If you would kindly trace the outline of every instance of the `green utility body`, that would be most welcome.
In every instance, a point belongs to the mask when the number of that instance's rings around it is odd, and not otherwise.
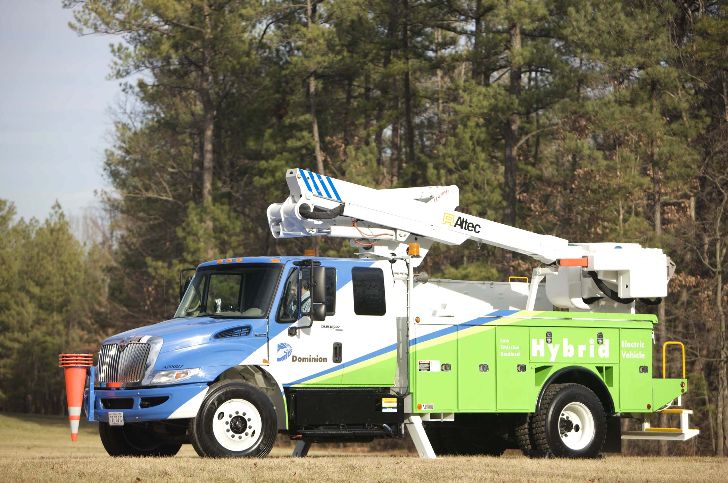
[[[652,366],[653,350],[653,329],[657,321],[654,315],[516,311],[511,316],[477,319],[472,323],[457,324],[449,334],[416,344],[410,354],[410,376],[412,383],[413,411],[419,413],[534,412],[545,385],[562,381],[579,382],[594,390],[611,413],[650,413],[669,404],[687,391],[687,379],[655,377]]]

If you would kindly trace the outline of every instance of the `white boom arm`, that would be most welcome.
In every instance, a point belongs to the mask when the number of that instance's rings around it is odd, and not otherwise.
[[[290,169],[285,177],[291,194],[284,202],[270,205],[267,212],[271,233],[277,238],[312,236],[340,237],[356,240],[362,256],[389,258],[406,255],[408,243],[418,241],[423,258],[433,241],[457,246],[469,239],[530,256],[546,264],[558,264],[547,276],[547,294],[554,305],[565,308],[587,310],[591,308],[587,301],[603,300],[599,305],[633,306],[633,298],[657,298],[666,296],[668,280],[672,274],[673,264],[661,249],[644,248],[637,244],[597,243],[575,244],[554,236],[538,234],[456,211],[460,199],[457,186],[441,186],[395,189],[374,189],[300,169]]]

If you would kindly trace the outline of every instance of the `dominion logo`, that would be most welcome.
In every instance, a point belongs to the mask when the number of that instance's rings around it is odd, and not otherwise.
[[[290,344],[283,342],[277,345],[277,353],[276,355],[278,363],[284,361],[290,357],[292,353],[292,348]]]

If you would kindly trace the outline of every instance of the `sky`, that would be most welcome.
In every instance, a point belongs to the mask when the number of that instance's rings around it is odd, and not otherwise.
[[[67,26],[73,14],[61,7],[61,0],[0,0],[0,198],[12,201],[20,217],[44,219],[57,199],[69,217],[77,217],[100,203],[94,192],[111,189],[102,172],[103,152],[112,144],[112,108],[122,97],[117,81],[106,79],[112,59],[108,45],[116,39],[105,36],[80,36]]]

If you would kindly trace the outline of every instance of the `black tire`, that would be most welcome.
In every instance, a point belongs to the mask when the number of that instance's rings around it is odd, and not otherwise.
[[[533,414],[523,414],[516,423],[513,432],[513,437],[524,455],[531,458],[541,458],[546,456],[545,453],[537,449],[534,440],[532,428],[532,424]]]
[[[606,416],[602,403],[592,390],[579,384],[553,384],[546,389],[542,398],[540,408],[533,416],[531,423],[532,436],[535,448],[547,456],[554,457],[579,458],[593,458],[598,456],[603,446],[606,435]],[[578,421],[583,421],[581,426],[576,422],[572,421],[566,413],[562,419],[562,412],[568,406],[583,413]],[[570,437],[576,438],[571,447],[564,442]],[[567,437],[562,439],[562,434]]]
[[[107,423],[99,422],[99,432],[100,438],[105,449],[110,456],[117,457],[131,456],[140,457],[170,457],[176,455],[181,447],[181,443],[169,442],[161,438],[145,423],[133,423],[122,426],[111,426]]]
[[[265,457],[270,453],[277,435],[277,420],[274,405],[266,394],[253,386],[239,381],[223,381],[212,386],[201,406],[197,416],[190,421],[190,440],[196,452],[203,457]],[[224,433],[220,433],[221,423],[226,423]],[[230,435],[231,441],[227,441],[226,437]],[[246,414],[246,407],[250,414]]]

